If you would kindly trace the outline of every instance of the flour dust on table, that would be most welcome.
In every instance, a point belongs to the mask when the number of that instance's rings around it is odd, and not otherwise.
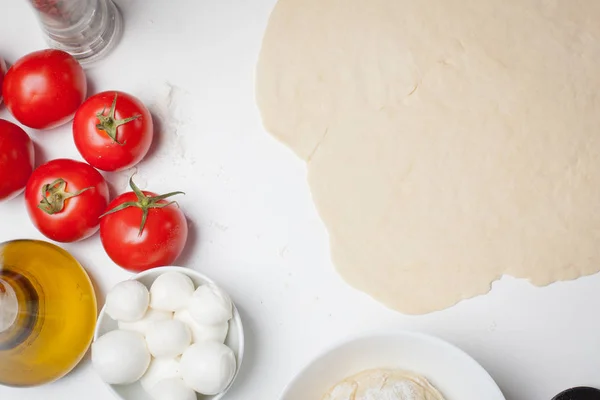
[[[319,212],[330,233],[332,256],[339,272],[347,282],[393,308],[413,315],[446,308],[461,300],[489,292],[491,282],[506,274],[529,279],[533,284],[542,285],[595,273],[600,269],[600,74],[600,1],[565,2],[541,0],[370,0],[280,0],[273,12],[264,39],[257,71],[257,99],[266,128],[308,163],[308,180]]]

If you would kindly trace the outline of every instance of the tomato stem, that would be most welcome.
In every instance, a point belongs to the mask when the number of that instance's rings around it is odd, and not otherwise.
[[[80,190],[74,193],[70,193],[65,190],[67,184],[65,180],[60,178],[51,183],[43,185],[42,190],[42,198],[38,206],[38,208],[50,215],[60,212],[64,209],[65,201],[70,198],[77,196],[93,187],[88,187]]]
[[[119,120],[115,118],[116,105],[117,99],[118,94],[116,92],[110,109],[108,115],[104,115],[107,108],[103,108],[102,112],[97,114],[96,116],[99,122],[95,127],[100,130],[105,131],[108,136],[116,143],[120,145],[126,144],[124,142],[122,143],[117,140],[117,130],[119,126],[123,125],[139,118],[141,118],[140,114],[134,116]]]
[[[112,214],[130,207],[136,207],[142,209],[142,218],[138,235],[140,237],[147,221],[149,209],[160,209],[174,204],[178,206],[178,202],[174,201],[166,203],[158,203],[161,201],[169,197],[180,194],[185,194],[184,192],[178,191],[156,196],[147,196],[142,191],[134,182],[132,176],[129,181],[129,184],[138,201],[132,202],[126,202],[119,205],[101,215],[100,218],[110,214]]]

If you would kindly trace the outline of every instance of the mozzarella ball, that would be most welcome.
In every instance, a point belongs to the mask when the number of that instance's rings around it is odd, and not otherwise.
[[[119,329],[133,331],[146,335],[148,330],[152,325],[155,321],[169,320],[173,318],[173,313],[168,311],[155,310],[151,308],[147,310],[147,311],[143,318],[137,321],[130,322],[120,321],[119,320],[118,325]]]
[[[195,289],[193,282],[188,276],[178,272],[167,272],[160,275],[152,284],[150,290],[150,306],[156,310],[175,311],[186,307]]]
[[[105,382],[111,384],[127,384],[135,382],[143,376],[147,369],[150,363],[151,357],[147,347],[144,338],[140,333],[128,331],[115,330],[105,334],[96,340],[92,345],[92,363],[96,371]]]
[[[138,281],[134,280],[128,280],[119,283],[112,288],[108,293],[106,297],[105,309],[107,314],[112,318],[118,321],[135,321],[141,319],[145,314],[148,308],[149,302],[149,292],[145,285]]]
[[[155,321],[148,330],[146,336],[146,340],[150,353],[155,357],[166,357],[173,358],[183,353],[191,343],[191,334],[189,328],[182,322],[178,320],[165,320],[163,321]]]
[[[236,360],[233,351],[228,347],[221,343],[208,341],[194,344],[187,349],[182,355],[180,363],[180,367],[184,382],[197,392],[207,395],[215,395],[226,389],[231,382],[236,372]]]
[[[190,330],[192,335],[192,342],[195,343],[205,341],[216,341],[222,343],[225,341],[229,328],[229,322],[225,322],[215,325],[202,325],[197,323],[191,316],[188,310],[180,310],[175,312],[174,319],[179,320],[186,324]]]
[[[181,378],[180,366],[179,365],[179,360],[174,358],[154,358],[151,362],[146,372],[140,381],[140,382],[145,391],[151,394],[151,390],[159,381],[170,378]]]
[[[152,389],[151,396],[154,400],[197,400],[197,396],[193,389],[187,386],[181,378],[170,378],[159,381]]]
[[[192,317],[198,323],[204,325],[216,325],[227,321],[232,318],[232,303],[228,295],[214,285],[210,284],[206,284],[197,288],[189,302],[188,309]]]

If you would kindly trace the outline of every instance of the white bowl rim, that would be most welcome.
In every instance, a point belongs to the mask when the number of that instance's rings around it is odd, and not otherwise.
[[[235,304],[232,299],[233,313],[232,320],[235,320],[237,327],[239,341],[238,348],[236,371],[229,385],[223,391],[218,394],[213,396],[211,400],[220,400],[229,390],[233,385],[238,375],[242,365],[244,353],[245,341],[243,325],[241,317]],[[214,280],[203,274],[191,268],[178,266],[163,266],[149,269],[133,275],[125,280],[138,280],[147,276],[157,274],[168,272],[180,272],[186,275],[194,275],[208,283],[214,285],[223,290]],[[92,344],[98,339],[101,324],[100,320],[106,317],[105,305],[105,301],[98,315]],[[117,398],[122,399],[124,398],[114,390],[113,385],[103,382]],[[225,292],[229,297],[229,293]]]
[[[410,330],[390,329],[386,330],[369,331],[349,336],[342,340],[331,345],[327,346],[308,362],[290,379],[277,399],[282,400],[288,395],[293,384],[316,362],[328,354],[354,342],[366,339],[381,337],[385,337],[402,336],[425,340],[452,349],[462,356],[476,368],[480,370],[492,389],[492,386],[501,399],[506,399],[496,382],[491,376],[473,357],[457,346],[438,337],[433,335]]]

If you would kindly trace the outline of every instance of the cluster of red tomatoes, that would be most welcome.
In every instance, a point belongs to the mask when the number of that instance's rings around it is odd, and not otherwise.
[[[40,130],[53,128],[73,121],[73,136],[76,147],[87,163],[69,159],[54,159],[34,169],[34,150],[32,141],[22,127],[0,118],[0,201],[15,197],[24,190],[27,209],[32,222],[46,237],[59,242],[75,242],[91,236],[99,229],[102,243],[107,253],[116,264],[133,271],[139,271],[158,266],[172,264],[182,251],[187,239],[188,230],[185,217],[175,202],[167,200],[181,191],[160,195],[140,190],[130,178],[131,192],[123,193],[109,203],[109,189],[104,177],[98,170],[112,172],[130,168],[142,160],[150,148],[153,137],[152,117],[142,102],[127,93],[112,91],[96,94],[86,99],[87,85],[85,71],[70,54],[57,50],[42,50],[23,57],[7,70],[5,62],[0,58],[0,99],[18,122],[27,127]]]

